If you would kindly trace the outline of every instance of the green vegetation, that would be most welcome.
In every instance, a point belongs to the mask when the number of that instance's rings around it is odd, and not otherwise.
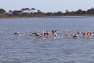
[[[49,12],[45,13],[39,10],[36,11],[38,12],[33,12],[37,9],[33,8],[29,9],[31,8],[23,8],[20,10],[13,10],[15,11],[9,10],[8,14],[4,9],[1,8],[0,11],[0,18],[4,18],[15,17],[40,17],[53,16],[83,16],[94,15],[94,8],[89,9],[85,11],[85,10],[78,9],[77,11],[70,11],[66,10],[66,12],[60,12],[62,11],[54,12]]]

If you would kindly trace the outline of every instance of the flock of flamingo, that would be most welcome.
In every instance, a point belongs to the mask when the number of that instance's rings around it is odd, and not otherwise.
[[[82,37],[80,36],[84,37],[88,37],[91,38],[92,37],[94,32],[88,31],[82,31],[84,32],[77,31],[73,33],[69,33],[66,29],[66,32],[65,30],[63,34],[65,34],[63,35],[67,37],[71,36],[73,38]],[[42,32],[36,31],[32,33],[30,33],[30,36],[34,36],[35,38],[35,36],[40,37],[51,36],[55,37],[59,37],[59,36],[56,32],[58,31],[56,30],[53,30],[49,31],[44,31]],[[21,34],[19,32],[15,32],[14,35],[16,35]]]

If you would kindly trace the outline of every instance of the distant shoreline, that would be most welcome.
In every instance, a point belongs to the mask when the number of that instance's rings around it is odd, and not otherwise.
[[[0,16],[0,18],[57,18],[70,17],[93,17],[94,15],[76,15],[74,16],[75,15],[71,15],[69,16],[70,15],[62,16],[31,16],[33,17],[29,16],[8,16],[4,15],[6,16],[2,15],[4,16]]]
[[[33,8],[29,9],[31,8],[23,8],[19,10],[12,10],[14,11],[10,10],[8,11],[10,12],[7,12],[3,9],[1,7],[0,12],[0,18],[32,18],[45,17],[52,17],[56,18],[57,16],[61,17],[62,16],[94,16],[94,8],[87,9],[86,11],[81,9],[79,9],[76,11],[72,11],[66,10],[66,12],[59,11],[57,12],[45,12],[47,13],[40,11],[42,10],[37,10],[37,12],[33,12],[37,9]]]

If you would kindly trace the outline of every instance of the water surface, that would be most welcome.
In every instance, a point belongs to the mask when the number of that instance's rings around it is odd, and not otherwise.
[[[6,18],[0,19],[0,63],[94,63],[94,35],[90,37],[86,37],[81,36],[77,38],[72,38],[71,33],[73,33],[77,31],[90,31],[94,32],[94,17],[90,16],[81,16],[71,17],[67,16],[67,17],[57,17],[46,18],[48,17],[42,18]],[[48,30],[46,31],[57,30],[58,37],[33,37],[29,35],[37,30],[36,29],[41,32],[44,30],[42,29]],[[64,31],[67,30],[69,34],[69,36],[65,38]],[[20,33],[19,35],[14,35],[14,31],[15,33],[16,31]]]

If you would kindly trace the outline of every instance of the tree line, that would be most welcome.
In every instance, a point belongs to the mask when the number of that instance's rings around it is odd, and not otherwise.
[[[40,10],[38,10],[35,12],[36,9],[34,8],[29,9],[31,8],[23,8],[20,10],[13,10],[15,11],[9,10],[8,14],[6,11],[6,9],[5,11],[2,7],[0,10],[0,17],[38,17],[51,16],[83,16],[94,15],[94,8],[91,8],[85,11],[86,10],[79,9],[76,11],[71,11],[67,10],[64,12],[59,11],[57,12],[47,12],[45,13]]]

